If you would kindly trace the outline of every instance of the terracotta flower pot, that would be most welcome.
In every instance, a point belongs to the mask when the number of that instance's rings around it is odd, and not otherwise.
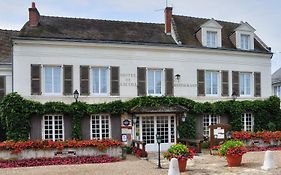
[[[229,167],[234,167],[241,166],[242,158],[242,154],[241,156],[237,155],[233,156],[234,155],[226,155],[226,157],[228,164]]]
[[[187,159],[178,159],[179,169],[180,173],[181,172],[187,171],[186,170]]]

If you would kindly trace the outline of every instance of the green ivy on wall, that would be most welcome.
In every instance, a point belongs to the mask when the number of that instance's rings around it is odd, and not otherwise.
[[[212,103],[207,102],[203,103],[196,102],[192,100],[180,97],[150,97],[152,96],[137,97],[124,102],[118,100],[109,103],[93,104],[88,104],[80,102],[70,104],[66,104],[62,102],[50,102],[43,104],[33,101],[25,99],[16,93],[12,93],[5,96],[5,97],[0,104],[0,117],[1,127],[6,133],[5,138],[13,140],[28,140],[31,122],[31,115],[41,116],[45,114],[52,114],[57,113],[66,115],[72,117],[72,137],[76,139],[82,139],[81,128],[81,119],[92,114],[107,113],[117,116],[130,111],[130,109],[136,106],[150,107],[164,105],[168,106],[179,105],[184,106],[189,109],[187,121],[181,124],[178,128],[180,137],[193,138],[195,137],[195,117],[205,114],[209,114],[226,115],[230,117],[230,122],[233,130],[242,130],[241,114],[247,112],[253,113],[255,120],[254,131],[261,130],[273,130],[271,129],[281,130],[281,123],[280,100],[278,97],[271,97],[265,100],[245,101],[235,101],[231,100],[227,101],[220,101]]]

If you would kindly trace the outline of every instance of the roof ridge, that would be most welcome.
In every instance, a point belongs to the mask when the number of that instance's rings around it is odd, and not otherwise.
[[[240,25],[240,23],[229,21],[220,20],[213,18],[209,18],[197,17],[182,15],[172,15],[175,16],[184,17],[197,19],[208,20],[214,19],[215,21],[219,22],[230,23],[238,25]]]
[[[21,32],[19,30],[15,30],[5,29],[0,29],[0,31],[7,32]]]
[[[137,21],[133,21],[117,20],[112,20],[102,19],[86,18],[82,18],[78,17],[80,18],[72,17],[56,16],[48,16],[42,15],[39,17],[55,18],[71,19],[84,20],[93,20],[98,21],[113,22],[120,22],[129,23],[144,24],[149,24],[154,25],[152,24],[160,25],[164,25],[164,23],[147,22]]]

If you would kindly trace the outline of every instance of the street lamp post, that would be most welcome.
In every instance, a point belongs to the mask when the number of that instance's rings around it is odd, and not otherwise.
[[[160,156],[160,148],[161,140],[161,136],[158,134],[156,134],[156,138],[158,146],[158,168],[162,168],[161,166],[161,162],[160,159],[161,161]]]

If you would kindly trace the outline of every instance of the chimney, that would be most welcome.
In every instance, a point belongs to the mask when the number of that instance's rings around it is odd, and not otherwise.
[[[172,13],[172,7],[166,7],[164,12],[165,14],[165,33],[167,34],[171,34],[171,27]]]
[[[29,25],[32,27],[37,27],[39,23],[40,15],[40,14],[35,5],[35,2],[32,2],[32,6],[33,7],[29,8]]]

